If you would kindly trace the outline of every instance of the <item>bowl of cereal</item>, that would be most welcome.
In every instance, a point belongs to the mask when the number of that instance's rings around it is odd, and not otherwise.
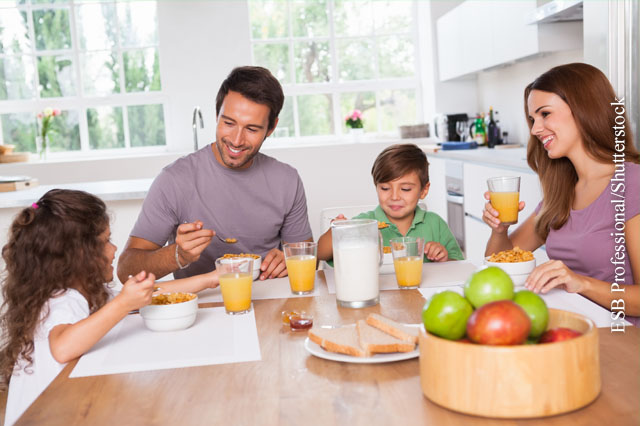
[[[514,249],[499,252],[486,257],[484,263],[489,266],[496,266],[504,270],[512,279],[514,285],[521,286],[525,283],[526,279],[536,266],[536,261],[532,252],[520,249],[519,247],[514,247]]]
[[[173,331],[186,329],[194,323],[197,315],[198,305],[198,296],[192,293],[168,293],[158,295],[153,297],[151,304],[140,308],[140,314],[144,321],[146,327],[153,331]]]
[[[254,259],[253,266],[253,280],[257,280],[261,272],[260,268],[262,261],[261,256],[256,254],[242,253],[237,254],[223,254],[222,259],[238,257],[248,257]]]

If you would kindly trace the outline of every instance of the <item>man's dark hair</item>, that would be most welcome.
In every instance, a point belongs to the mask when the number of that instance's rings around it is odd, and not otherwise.
[[[272,130],[275,126],[276,120],[282,108],[284,101],[284,94],[281,85],[268,69],[256,66],[244,66],[234,68],[222,84],[217,95],[216,102],[216,118],[219,114],[224,100],[229,91],[237,92],[246,98],[258,104],[266,105],[270,109],[268,130]]]

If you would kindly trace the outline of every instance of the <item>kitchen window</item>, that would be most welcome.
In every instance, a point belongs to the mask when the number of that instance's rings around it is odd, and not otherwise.
[[[355,109],[362,110],[365,133],[396,133],[398,126],[417,123],[421,112],[417,56],[416,5],[414,1],[346,0],[249,0],[249,12],[253,63],[270,69],[283,85],[286,99],[274,137],[318,137],[348,133],[344,118]]]
[[[162,94],[158,50],[157,5],[154,1],[44,0],[0,1],[0,134],[4,143],[16,145],[16,151],[36,152],[35,139],[38,131],[37,114],[49,106],[62,111],[51,123],[50,151],[77,155],[109,152],[154,151],[154,147],[166,145],[164,121],[164,98]]]

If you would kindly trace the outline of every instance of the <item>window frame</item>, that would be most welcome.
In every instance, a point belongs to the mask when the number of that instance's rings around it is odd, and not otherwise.
[[[327,7],[329,35],[312,37],[306,36],[293,36],[293,23],[291,17],[291,0],[287,0],[288,28],[288,36],[255,40],[253,36],[251,24],[251,0],[247,0],[252,64],[257,65],[254,53],[254,45],[279,43],[288,45],[289,74],[294,82],[281,83],[286,98],[290,98],[293,106],[294,136],[269,138],[269,146],[288,146],[293,142],[314,145],[322,144],[331,139],[346,139],[349,135],[343,130],[344,120],[339,98],[342,93],[374,92],[376,96],[376,111],[381,112],[380,98],[378,92],[386,90],[413,90],[415,94],[416,113],[415,123],[422,122],[423,112],[421,70],[419,47],[419,35],[417,25],[418,9],[417,0],[410,0],[412,21],[411,29],[407,32],[389,32],[377,33],[374,25],[370,35],[344,36],[336,36],[334,20],[334,0],[327,0]],[[377,42],[380,37],[394,37],[410,37],[413,43],[414,73],[413,77],[380,78],[340,82],[339,63],[336,44],[338,40],[360,39],[373,41],[373,50],[377,52]],[[322,83],[295,83],[295,43],[310,41],[329,42],[329,52],[331,59],[331,81]],[[323,135],[301,136],[298,107],[298,95],[319,95],[321,94],[331,94],[334,133]],[[375,132],[365,133],[365,139],[395,137],[399,135],[399,130],[385,131],[381,130],[381,121],[379,114]],[[379,74],[379,57],[375,55],[374,63],[376,76]]]
[[[33,3],[29,1],[20,5],[16,3],[11,6],[0,6],[4,10],[14,10],[27,13],[27,20],[30,49],[20,53],[0,53],[0,58],[11,57],[18,58],[23,57],[31,60],[34,71],[33,81],[34,97],[29,99],[0,100],[0,115],[11,114],[33,114],[34,118],[47,107],[77,112],[80,142],[80,149],[51,152],[47,155],[51,159],[88,158],[112,156],[151,154],[169,151],[169,135],[167,96],[161,83],[160,90],[137,92],[126,92],[123,54],[128,51],[143,51],[150,48],[156,48],[160,59],[159,24],[156,20],[157,43],[137,46],[124,46],[118,41],[115,46],[107,49],[81,49],[76,19],[78,8],[89,5],[110,4],[117,8],[118,4],[137,3],[148,3],[148,1],[108,0],[86,1],[69,0],[65,3]],[[97,95],[85,96],[83,81],[84,76],[81,59],[88,53],[113,52],[118,57],[120,92],[107,95]],[[44,56],[61,56],[69,56],[73,62],[74,82],[76,91],[74,96],[51,97],[42,97],[39,90],[38,58]],[[163,113],[165,145],[137,147],[131,146],[127,106],[161,105]],[[105,107],[121,107],[123,116],[124,147],[92,149],[90,145],[87,109]],[[71,39],[70,49],[38,50],[36,46],[35,27],[33,20],[33,12],[38,10],[67,10],[69,14],[69,28]],[[154,1],[156,15],[158,17],[158,1]],[[120,38],[119,23],[117,21],[118,29],[117,37]]]

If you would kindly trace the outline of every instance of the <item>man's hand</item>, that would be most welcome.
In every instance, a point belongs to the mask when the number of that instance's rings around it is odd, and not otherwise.
[[[203,229],[203,223],[198,220],[192,223],[185,223],[178,226],[176,236],[176,243],[178,246],[178,253],[181,265],[186,265],[194,262],[198,260],[201,254],[209,244],[212,238],[215,234],[214,231],[207,229]]]
[[[283,277],[287,276],[286,264],[284,254],[281,250],[274,248],[268,252],[263,261],[260,268],[262,272],[259,278],[261,280]]]

